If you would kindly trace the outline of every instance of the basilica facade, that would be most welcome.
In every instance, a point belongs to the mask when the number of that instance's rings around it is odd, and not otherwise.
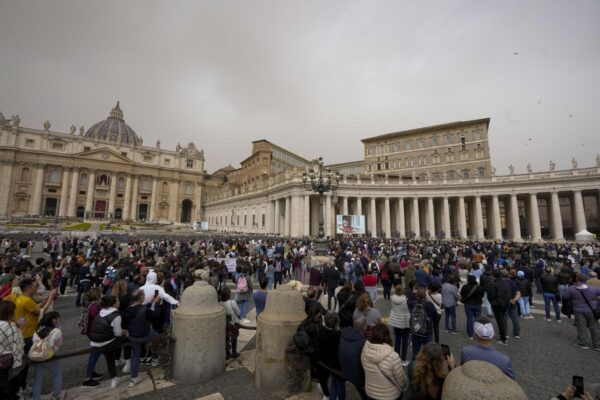
[[[18,114],[10,118],[0,117],[0,218],[27,217],[92,218],[109,218],[115,220],[166,223],[189,222],[200,218],[202,211],[201,205],[204,171],[204,154],[193,143],[170,150],[162,149],[159,141],[152,147],[143,145],[143,140],[125,121],[118,101],[107,118],[88,128],[71,126],[69,133],[53,132],[48,121],[43,124],[43,129],[21,128]]]

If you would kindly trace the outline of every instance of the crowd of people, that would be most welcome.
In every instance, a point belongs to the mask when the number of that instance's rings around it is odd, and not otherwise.
[[[161,333],[168,332],[172,309],[178,306],[181,293],[198,278],[213,284],[226,312],[226,354],[228,358],[238,357],[237,339],[240,327],[251,323],[248,316],[253,303],[258,317],[265,308],[269,291],[292,280],[305,290],[306,319],[297,330],[298,348],[311,359],[313,375],[319,382],[323,395],[330,399],[345,399],[346,382],[353,384],[364,399],[440,399],[444,380],[450,369],[476,359],[496,365],[509,379],[517,379],[509,358],[493,345],[508,345],[510,319],[513,339],[521,339],[520,319],[532,319],[533,297],[543,299],[546,321],[561,323],[564,317],[573,318],[578,348],[600,351],[600,324],[597,316],[600,293],[600,259],[595,246],[490,242],[405,241],[351,238],[331,239],[329,262],[315,266],[310,240],[285,240],[280,238],[246,239],[219,237],[190,240],[132,240],[123,244],[109,239],[46,237],[41,244],[43,255],[32,261],[34,241],[5,239],[0,242],[0,298],[0,383],[3,399],[24,398],[28,392],[28,370],[33,369],[32,397],[39,400],[45,371],[52,375],[53,399],[64,395],[59,360],[52,357],[59,350],[63,340],[59,312],[54,309],[54,300],[69,288],[76,291],[75,304],[81,308],[80,330],[89,340],[91,350],[81,386],[95,388],[105,376],[95,370],[96,362],[104,355],[112,388],[119,384],[117,365],[129,376],[129,386],[137,385],[140,366],[156,365],[159,361],[150,344]],[[464,334],[474,343],[462,349],[458,361],[440,342],[440,328],[447,334]],[[462,328],[457,325],[457,306],[463,305],[466,323]],[[390,301],[392,310],[385,316],[377,306],[379,302]],[[573,399],[571,386],[560,396]],[[327,308],[321,304],[322,295],[327,297]]]

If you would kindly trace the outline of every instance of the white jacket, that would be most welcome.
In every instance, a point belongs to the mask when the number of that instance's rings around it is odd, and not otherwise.
[[[395,294],[391,296],[392,308],[390,313],[389,318],[388,324],[395,328],[409,328],[410,314],[407,302],[407,299],[405,295],[400,296]]]
[[[397,400],[407,387],[408,383],[407,377],[401,364],[400,356],[396,353],[392,347],[386,344],[373,344],[367,341],[363,348],[361,359],[365,374],[365,391],[370,398],[381,400]]]
[[[157,279],[157,275],[155,271],[150,271],[146,278],[146,283],[139,288],[144,291],[144,304],[150,303],[154,297],[156,291],[158,291],[159,297],[164,300],[173,305],[177,305],[180,303],[178,301],[164,291],[162,287],[156,284]]]

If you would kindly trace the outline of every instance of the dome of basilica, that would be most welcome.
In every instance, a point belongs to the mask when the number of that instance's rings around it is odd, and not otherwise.
[[[116,106],[112,109],[108,118],[95,124],[86,131],[85,137],[119,143],[129,145],[141,145],[142,141],[132,128],[124,122],[123,114],[118,101]]]

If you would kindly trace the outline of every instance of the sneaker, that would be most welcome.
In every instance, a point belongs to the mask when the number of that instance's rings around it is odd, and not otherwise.
[[[514,335],[514,338],[517,339],[521,339],[519,335]]]
[[[594,348],[595,351],[599,351],[600,353],[600,347],[598,347]]]
[[[451,331],[451,334],[456,335],[460,334],[460,332],[459,332],[455,330],[456,331]]]
[[[130,360],[126,360],[125,364],[122,370],[122,372],[126,374],[130,372],[131,362]]]
[[[54,393],[51,394],[50,399],[51,400],[64,400],[66,395],[66,391],[63,390],[59,395],[55,395]]]
[[[251,322],[249,319],[245,318],[240,321],[240,322],[244,324],[247,324]]]
[[[448,334],[451,332],[449,330],[445,330],[445,333]]]
[[[125,364],[126,361],[123,359],[119,359],[115,361],[115,365],[117,366],[121,366]]]
[[[158,358],[154,358],[156,359],[152,359],[151,364],[151,366],[156,367],[159,365],[159,361]]]
[[[117,387],[119,383],[119,377],[114,377],[113,379],[112,377],[111,384],[111,389],[113,389],[117,388]]]
[[[468,337],[469,340],[473,341],[475,339],[472,337]]]
[[[94,380],[101,380],[104,376],[104,375],[99,373],[93,372],[91,379]]]
[[[317,388],[320,393],[323,394],[322,388],[320,384],[321,383],[317,383]]]
[[[147,357],[140,360],[140,365],[149,366],[151,365],[152,359],[151,357]]]
[[[501,340],[497,342],[498,344],[507,345],[508,345],[508,341],[506,340],[503,341]]]
[[[579,348],[587,350],[588,349],[590,348],[587,346],[581,345],[577,343],[575,343],[575,346],[579,347]]]
[[[534,316],[533,315],[529,315],[528,314],[527,319],[534,319]]]
[[[551,322],[551,319],[547,318],[546,320],[547,322]]]
[[[410,361],[402,361],[401,365],[404,367],[408,367],[406,366],[410,365]]]
[[[128,387],[131,388],[135,386],[139,381],[139,377],[135,377],[137,378],[131,378],[129,382]]]
[[[558,319],[557,322],[558,323],[562,323],[562,320]]]
[[[100,383],[92,379],[88,379],[83,382],[81,386],[83,388],[95,388],[99,386],[100,384]]]

